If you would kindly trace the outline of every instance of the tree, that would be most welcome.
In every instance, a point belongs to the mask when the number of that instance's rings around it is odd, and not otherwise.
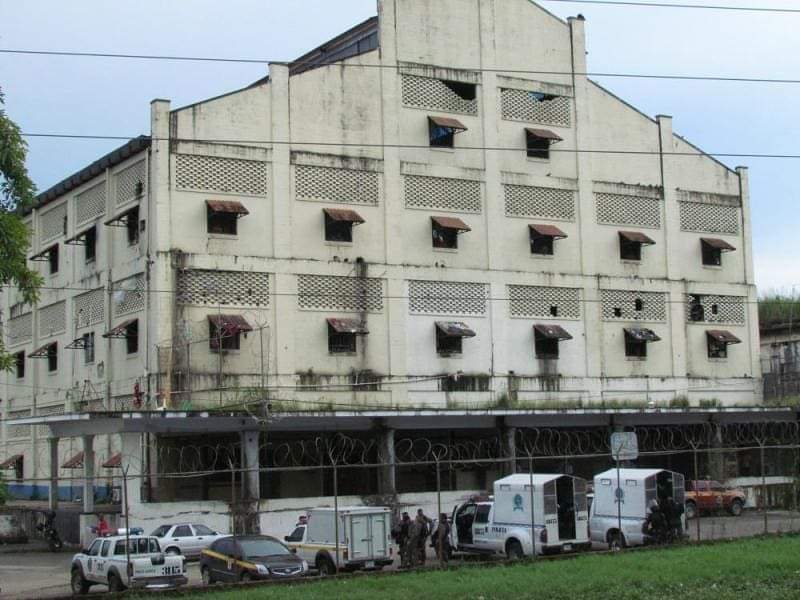
[[[6,114],[4,107],[4,95],[0,89],[0,286],[14,286],[18,288],[25,303],[32,304],[37,303],[42,279],[39,273],[29,268],[27,258],[30,242],[30,230],[22,218],[23,211],[32,207],[35,200],[35,187],[28,175],[25,163],[27,152],[27,144],[23,138],[19,127]],[[10,370],[14,364],[13,357],[5,351],[2,336],[0,336],[0,370]]]

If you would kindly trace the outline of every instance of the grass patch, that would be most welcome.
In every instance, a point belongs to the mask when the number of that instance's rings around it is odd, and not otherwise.
[[[493,567],[471,567],[451,570],[401,574],[394,576],[365,576],[292,586],[271,586],[181,595],[182,599],[213,600],[331,600],[341,598],[352,600],[404,600],[418,598],[491,600],[502,599],[607,600],[663,600],[709,597],[719,600],[747,599],[772,600],[794,599],[800,597],[800,537],[788,536],[780,538],[765,538],[703,546],[689,546],[661,551],[624,553],[620,555],[588,555],[572,560],[542,562]]]

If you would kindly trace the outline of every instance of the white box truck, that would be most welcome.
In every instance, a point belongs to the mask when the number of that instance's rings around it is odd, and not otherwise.
[[[617,550],[627,546],[638,546],[648,544],[651,540],[643,530],[648,517],[648,507],[653,500],[661,502],[670,497],[677,505],[683,508],[685,501],[684,475],[663,469],[629,468],[615,468],[594,476],[594,495],[590,512],[590,536],[592,541],[608,545],[609,549]],[[681,511],[681,531],[686,531],[685,511]]]
[[[510,558],[519,558],[532,555],[534,546],[537,554],[569,552],[589,549],[591,545],[588,536],[588,518],[586,498],[586,483],[583,479],[561,474],[517,474],[495,481],[493,498],[486,501],[470,501],[454,509],[451,531],[451,546],[458,552],[504,555]],[[533,525],[531,518],[531,499],[533,503]]]
[[[338,571],[371,570],[378,570],[393,563],[393,549],[391,543],[391,510],[387,507],[343,507],[338,509],[338,522],[339,544],[337,556],[336,537],[336,513],[333,508],[313,508],[308,514],[307,523],[298,525],[292,533],[284,538],[288,546],[293,549],[323,576],[334,574]]]

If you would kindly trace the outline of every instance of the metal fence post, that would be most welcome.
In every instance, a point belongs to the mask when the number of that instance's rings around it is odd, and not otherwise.
[[[529,468],[530,490],[530,499],[531,521],[531,530],[532,552],[532,558],[535,562],[536,558],[535,540],[536,540],[535,524],[534,501],[534,484],[533,475],[534,471],[533,462],[533,456],[532,452],[529,456]]]
[[[762,489],[762,495],[764,526],[764,534],[769,533],[768,524],[768,508],[767,503],[768,503],[766,479],[765,468],[765,447],[763,442],[760,442],[760,459],[761,467]]]
[[[697,503],[695,502],[695,514],[696,534],[696,538],[697,542],[701,542],[701,531],[700,516],[699,507],[697,507]],[[693,448],[694,476],[695,486],[698,479],[698,451],[697,446],[693,444]]]
[[[437,554],[439,559],[440,565],[444,563],[442,536],[443,529],[442,516],[441,489],[440,464],[439,458],[435,456],[436,474],[437,498],[437,521],[438,525],[437,540]]]
[[[338,501],[338,475],[336,462],[334,460],[333,465],[333,483],[334,505],[334,525],[335,541],[336,563],[336,569],[338,573],[340,558],[339,516]]]

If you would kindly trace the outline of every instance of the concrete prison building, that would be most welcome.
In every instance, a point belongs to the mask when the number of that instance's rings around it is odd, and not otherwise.
[[[670,116],[650,118],[588,78],[583,17],[562,21],[529,0],[379,0],[377,15],[287,65],[270,64],[269,75],[245,88],[177,109],[164,99],[151,102],[151,133],[131,141],[42,193],[28,219],[33,231],[32,259],[46,279],[40,304],[27,307],[13,291],[3,295],[5,343],[18,358],[16,371],[4,375],[2,450],[18,495],[47,495],[49,473],[97,477],[97,496],[122,460],[154,474],[188,467],[167,450],[232,438],[248,427],[193,411],[269,404],[293,440],[314,440],[325,429],[297,415],[299,411],[323,411],[333,432],[369,413],[381,429],[378,446],[396,451],[385,416],[406,415],[396,426],[454,431],[458,424],[434,417],[479,410],[489,417],[480,431],[495,430],[493,416],[536,415],[530,409],[684,404],[712,399],[724,406],[756,403],[761,393],[747,169],[732,170],[674,133]],[[229,499],[227,473],[218,482],[168,481],[131,491],[134,517],[147,499]],[[330,494],[329,485],[285,473],[260,487],[271,498]],[[150,425],[106,411],[184,410],[186,428]],[[382,485],[429,490],[430,479],[408,472],[407,484],[381,474]],[[250,465],[271,460],[256,444],[236,459]],[[474,489],[481,483],[465,475],[452,489]],[[260,495],[258,477],[242,484],[252,497]],[[224,459],[192,458],[195,467]],[[82,492],[61,485],[62,498]],[[350,492],[362,492],[355,477]]]

